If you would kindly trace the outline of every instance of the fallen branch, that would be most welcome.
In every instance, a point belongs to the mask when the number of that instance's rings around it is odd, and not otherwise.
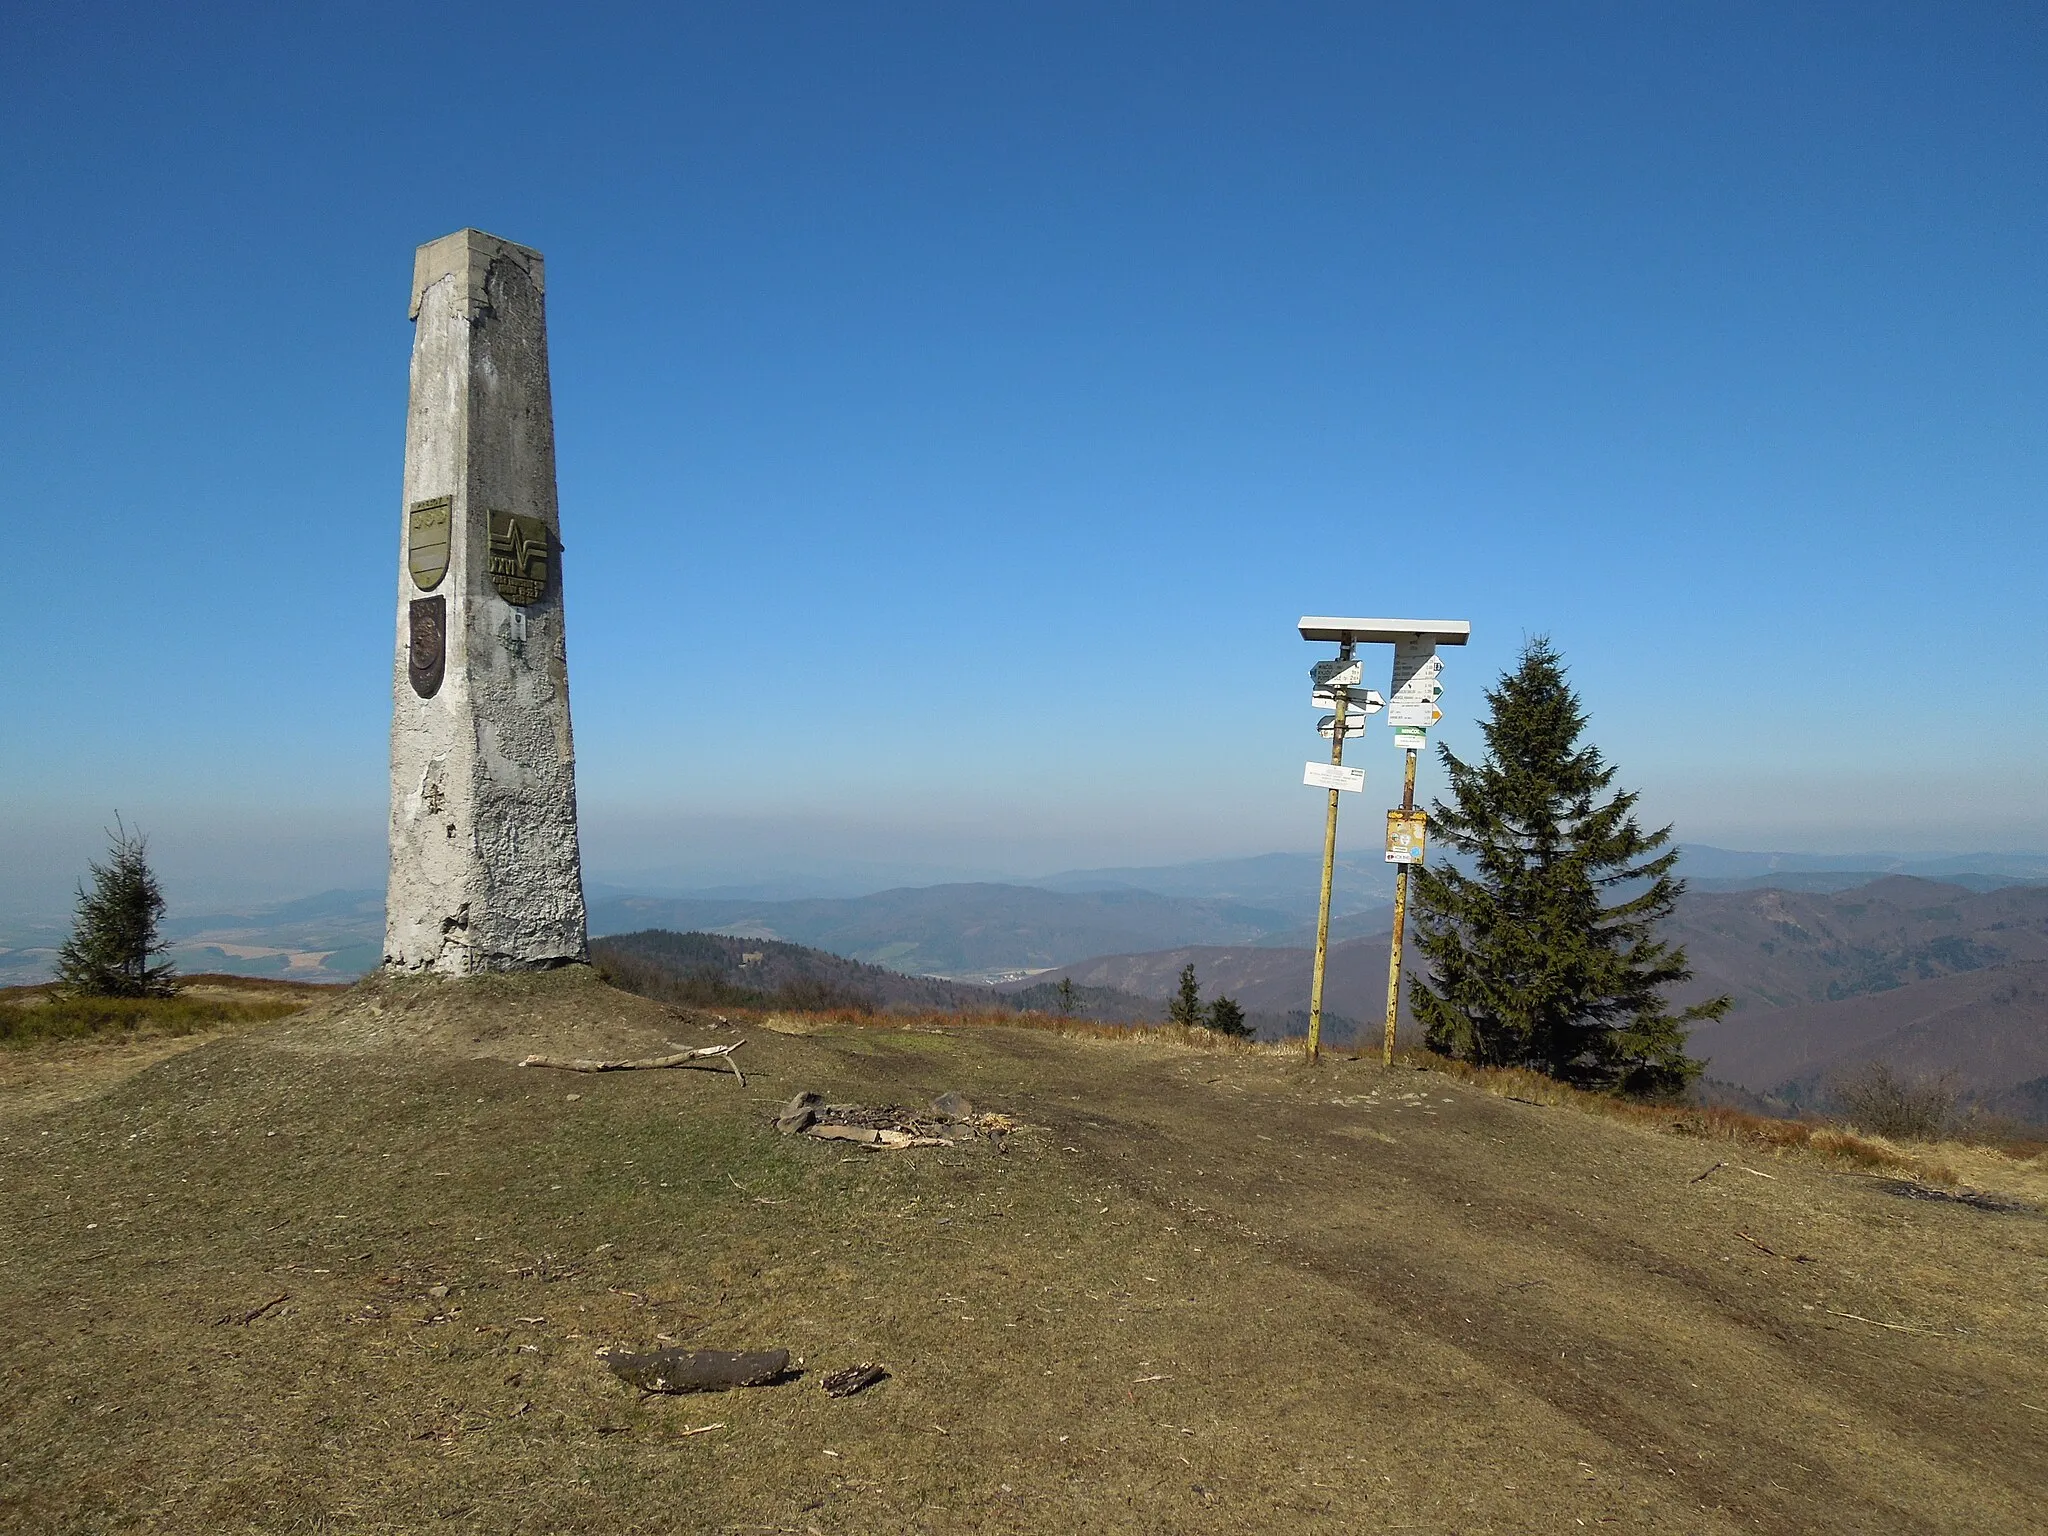
[[[1738,1231],[1737,1235],[1768,1256],[1788,1258],[1790,1262],[1808,1264],[1818,1262],[1814,1257],[1803,1253],[1784,1255],[1766,1245],[1746,1232]]]
[[[289,1299],[289,1293],[281,1293],[271,1299],[237,1317],[231,1314],[223,1316],[217,1320],[216,1326],[232,1323],[242,1327],[251,1323]]]
[[[1884,1322],[1830,1308],[1823,1308],[1830,1315],[1857,1321],[1891,1331],[1928,1334],[1935,1336],[1943,1336],[1941,1330],[1912,1325],[1906,1325]]]
[[[743,1039],[726,1044],[684,1050],[657,1058],[611,1060],[558,1058],[535,1054],[527,1056],[517,1064],[521,1067],[541,1067],[585,1073],[676,1068],[707,1060],[716,1060],[728,1067],[745,1087],[745,1079],[731,1054],[747,1042]]]
[[[1724,1160],[1717,1162],[1688,1183],[1696,1184],[1705,1180],[1713,1173],[1723,1168],[1731,1168],[1768,1180],[1775,1181],[1778,1176],[1770,1174],[1739,1164]]]
[[[909,1132],[886,1128],[872,1128],[831,1124],[813,1124],[802,1133],[816,1139],[841,1140],[872,1147],[899,1148],[954,1145],[949,1138],[916,1135]]]

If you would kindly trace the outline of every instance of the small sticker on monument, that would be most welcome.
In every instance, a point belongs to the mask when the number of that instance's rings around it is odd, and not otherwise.
[[[520,606],[538,603],[546,594],[549,576],[550,531],[540,518],[494,511],[489,514],[489,574],[493,587],[506,602]]]
[[[449,561],[452,497],[441,497],[413,503],[409,509],[407,535],[407,562],[413,581],[423,591],[433,591],[445,576]]]
[[[407,674],[415,691],[422,699],[433,698],[441,685],[445,674],[446,630],[446,597],[441,595],[413,600],[410,605],[410,647]]]

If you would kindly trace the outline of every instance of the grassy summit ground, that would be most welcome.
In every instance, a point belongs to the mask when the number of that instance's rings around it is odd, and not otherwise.
[[[721,1029],[576,974],[447,984],[372,981],[290,1018],[207,1039],[43,1044],[0,1065],[0,1522],[19,1531],[935,1532],[1375,1531],[2028,1532],[2048,1505],[2048,1218],[1894,1196],[1875,1179],[1805,1152],[1777,1155],[1496,1096],[1430,1072],[994,1027],[801,1023]],[[774,1108],[807,1087],[836,1100],[915,1104],[953,1088],[1026,1124],[1000,1151],[986,1143],[879,1153],[773,1133]],[[600,1347],[790,1347],[808,1373],[790,1386],[644,1401],[605,1371]],[[526,1052],[642,1056],[743,1034],[747,1085],[712,1069],[581,1076],[513,1065]],[[2021,1198],[2048,1194],[2041,1167],[1983,1157],[1964,1172]],[[858,1398],[827,1399],[818,1376],[869,1359],[894,1376]]]

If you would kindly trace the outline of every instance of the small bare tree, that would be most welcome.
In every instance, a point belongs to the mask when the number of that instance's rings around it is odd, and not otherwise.
[[[1834,1080],[1832,1096],[1845,1116],[1858,1128],[1896,1140],[1937,1140],[1952,1119],[1959,1094],[1956,1074],[1949,1070],[1934,1076],[1904,1077],[1885,1062],[1873,1061],[1841,1074]]]

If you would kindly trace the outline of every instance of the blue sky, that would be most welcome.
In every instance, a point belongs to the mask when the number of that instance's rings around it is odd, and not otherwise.
[[[0,901],[63,895],[115,809],[149,828],[177,891],[223,899],[381,880],[390,629],[414,245],[471,224],[547,254],[575,721],[589,874],[631,884],[830,865],[1019,874],[1315,846],[1302,612],[1469,617],[1475,643],[1449,655],[1444,740],[1469,749],[1481,688],[1539,631],[1562,648],[1608,755],[1686,840],[1777,848],[2048,849],[2048,604],[2043,603],[2048,15],[2022,6],[1264,6],[1187,4],[264,8],[15,5],[1,62],[1,484],[13,593],[0,612]],[[1351,830],[1368,845],[1397,770],[1379,730]]]

